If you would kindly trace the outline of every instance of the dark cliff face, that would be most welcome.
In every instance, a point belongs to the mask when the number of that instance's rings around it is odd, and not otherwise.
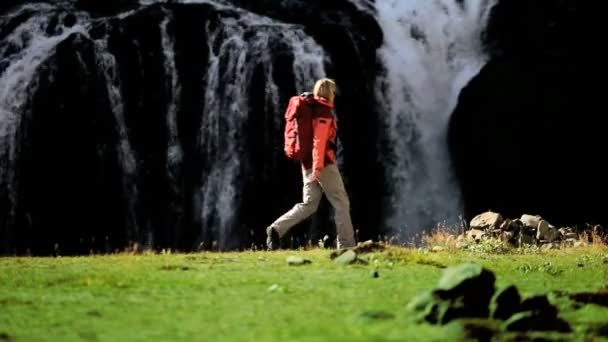
[[[46,58],[37,71],[17,134],[18,157],[14,163],[16,181],[0,189],[0,206],[6,209],[2,216],[2,253],[53,253],[56,244],[62,254],[86,253],[90,250],[105,251],[126,247],[131,242],[150,243],[152,248],[174,248],[186,250],[212,246],[217,234],[201,216],[201,189],[210,171],[204,150],[211,138],[201,134],[201,122],[205,120],[205,80],[209,62],[208,29],[222,25],[222,20],[243,15],[243,9],[286,23],[299,24],[325,51],[329,58],[325,67],[328,75],[344,86],[337,102],[341,141],[345,151],[343,173],[349,189],[354,220],[366,238],[375,236],[381,209],[380,204],[370,205],[369,196],[380,196],[381,170],[368,171],[361,165],[377,165],[375,148],[377,120],[373,98],[374,77],[377,66],[375,51],[382,43],[382,32],[370,15],[357,10],[347,1],[335,2],[324,12],[314,10],[312,4],[297,1],[261,6],[235,1],[242,9],[219,8],[206,4],[163,3],[136,9],[133,1],[96,2],[69,1],[51,11],[52,18],[45,29],[49,35],[57,34],[85,20],[77,11],[87,10],[95,21],[84,34],[72,33]],[[282,156],[282,131],[268,111],[264,93],[268,81],[261,69],[253,72],[248,98],[249,109],[239,136],[247,142],[230,157],[244,159],[238,178],[234,226],[224,238],[233,241],[219,248],[241,248],[265,242],[265,227],[291,206],[301,196],[299,167]],[[270,42],[279,102],[286,104],[289,96],[295,95],[295,77],[290,69],[294,59],[292,48],[278,40]],[[296,237],[319,238],[334,231],[328,203],[323,202],[318,216],[304,222],[294,230]],[[36,13],[32,10],[1,24],[0,36],[6,36]],[[167,112],[172,100],[179,103],[176,115],[177,141],[170,141]],[[174,55],[175,76],[169,73],[162,39],[170,39]],[[127,132],[135,171],[128,171],[122,135]],[[184,156],[173,164],[169,162],[167,151],[177,142]],[[112,100],[112,85],[120,87],[120,110]],[[125,10],[136,10],[122,19],[113,15]],[[179,78],[179,93],[171,83],[173,77]],[[105,42],[103,56],[97,44]],[[160,28],[166,22],[166,38]],[[103,62],[111,54],[114,63]],[[372,132],[361,137],[361,131]]]
[[[74,34],[59,44],[55,54],[42,65],[38,76],[38,90],[30,100],[30,114],[23,118],[21,127],[19,169],[18,175],[20,187],[16,226],[13,237],[18,245],[40,253],[51,253],[57,242],[64,253],[87,252],[77,248],[85,245],[99,248],[106,243],[105,238],[110,235],[115,240],[124,238],[115,235],[118,231],[108,233],[108,227],[122,227],[122,193],[119,181],[118,154],[115,148],[116,135],[111,116],[106,115],[110,105],[105,94],[105,81],[99,77],[93,43],[82,35]],[[119,234],[126,234],[123,229]]]
[[[490,61],[462,92],[459,103],[451,119],[449,144],[464,193],[468,217],[490,209],[514,218],[526,213],[541,215],[556,225],[579,225],[608,222],[608,215],[601,204],[608,188],[605,175],[607,170],[601,163],[606,148],[600,91],[601,86],[592,82],[602,80],[605,69],[599,55],[590,50],[596,31],[586,15],[592,6],[574,1],[526,1],[502,0],[493,10],[485,38],[491,57]]]

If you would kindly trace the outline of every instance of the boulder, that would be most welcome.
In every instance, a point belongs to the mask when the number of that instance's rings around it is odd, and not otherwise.
[[[495,229],[500,228],[504,220],[501,214],[492,211],[488,211],[478,215],[473,218],[470,223],[470,228],[473,228],[482,230],[491,229]]]
[[[538,215],[535,215],[523,214],[520,219],[524,226],[531,228],[537,228],[539,223],[542,219],[542,217]]]

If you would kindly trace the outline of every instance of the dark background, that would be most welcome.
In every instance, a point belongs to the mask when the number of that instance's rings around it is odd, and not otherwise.
[[[39,86],[27,103],[29,113],[20,124],[17,198],[11,202],[6,187],[0,187],[0,252],[4,254],[52,254],[77,254],[121,249],[154,236],[153,248],[171,248],[188,251],[211,245],[219,233],[202,228],[194,198],[207,169],[196,144],[203,106],[199,97],[204,91],[201,80],[206,69],[205,23],[218,24],[224,16],[239,15],[228,10],[218,11],[207,5],[158,4],[139,11],[125,20],[108,17],[126,9],[137,9],[136,1],[69,1],[57,11],[55,24],[74,25],[70,11],[85,10],[99,20],[87,36],[72,34],[42,66],[37,76]],[[601,164],[605,149],[601,86],[591,82],[604,80],[604,55],[597,51],[601,40],[588,15],[593,9],[572,0],[501,0],[491,13],[489,25],[482,38],[491,60],[462,92],[450,123],[448,143],[465,199],[467,221],[481,211],[492,210],[513,218],[525,213],[541,215],[555,225],[584,227],[591,224],[605,225],[606,167]],[[372,16],[361,12],[347,1],[232,1],[240,7],[281,21],[300,24],[325,50],[333,62],[325,70],[342,87],[336,104],[344,156],[343,174],[351,199],[352,213],[359,240],[374,239],[391,232],[382,232],[382,200],[385,184],[378,132],[380,114],[374,101],[375,78],[384,71],[375,56],[382,43],[382,32]],[[281,132],[266,132],[261,135],[248,134],[246,171],[240,182],[238,225],[231,233],[239,248],[263,247],[266,226],[291,206],[300,196],[299,179],[299,168],[281,156]],[[116,148],[117,134],[103,77],[96,62],[92,39],[108,35],[109,47],[120,65],[125,103],[125,118],[137,156],[139,197],[134,218],[125,211],[125,196]],[[174,173],[178,182],[172,183],[166,178],[166,107],[171,95],[166,86],[159,23],[171,13],[170,35],[174,38],[176,65],[182,87],[178,120],[180,142],[184,149],[184,162]],[[327,201],[322,202],[320,213],[298,226],[286,246],[294,247],[334,232]],[[265,80],[258,76],[250,94],[249,132],[263,131],[271,124],[258,100]],[[278,81],[283,104],[294,93],[294,76],[285,71]],[[277,68],[291,65],[290,50],[277,45],[272,54]],[[0,36],[2,41],[28,14],[10,21],[2,21]],[[21,1],[3,1],[0,5],[0,15]]]

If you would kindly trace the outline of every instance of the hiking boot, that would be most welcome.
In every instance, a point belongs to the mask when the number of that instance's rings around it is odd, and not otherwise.
[[[278,232],[272,227],[268,227],[266,230],[267,236],[266,244],[268,250],[275,250],[279,249],[280,245],[280,240]]]

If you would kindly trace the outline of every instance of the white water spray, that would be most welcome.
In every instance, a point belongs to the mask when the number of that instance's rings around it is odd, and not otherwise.
[[[9,13],[7,18],[20,15],[25,11],[35,11],[41,14],[31,16],[15,28],[0,44],[0,63],[6,66],[0,75],[0,160],[4,160],[4,166],[0,168],[0,185],[6,189],[9,200],[14,207],[18,181],[16,175],[17,169],[16,165],[19,147],[19,138],[18,133],[21,122],[28,114],[27,102],[37,87],[36,74],[40,66],[51,54],[59,43],[75,32],[85,33],[85,27],[78,25],[63,29],[62,33],[55,35],[49,35],[45,30],[51,20],[48,13],[53,7],[47,4],[32,4],[24,6],[20,10]]]
[[[121,81],[117,63],[115,57],[109,52],[106,40],[99,40],[95,42],[96,47],[98,63],[104,75],[107,90],[112,112],[116,123],[116,127],[118,138],[117,145],[118,159],[122,173],[122,185],[125,196],[128,230],[133,235],[128,237],[136,242],[139,237],[140,231],[136,211],[136,207],[138,199],[137,178],[137,167],[135,155],[131,145],[124,115],[124,103],[122,98]]]
[[[18,180],[16,176],[18,155],[20,147],[20,139],[25,138],[19,136],[21,123],[28,115],[28,102],[38,88],[37,75],[40,65],[53,55],[57,45],[74,33],[78,33],[88,37],[88,30],[91,24],[91,19],[86,12],[71,12],[76,16],[78,24],[71,27],[63,26],[60,22],[52,32],[46,29],[52,25],[50,21],[64,11],[50,4],[25,4],[6,15],[4,21],[29,13],[29,18],[20,23],[0,44],[0,64],[5,66],[0,77],[0,160],[5,160],[0,170],[0,185],[6,189],[9,201],[13,210],[17,200]],[[125,193],[128,230],[137,238],[138,227],[135,210],[135,204],[137,200],[136,173],[136,163],[130,144],[124,117],[124,106],[121,94],[120,78],[115,57],[108,51],[106,39],[95,40],[97,62],[105,78],[111,109],[116,121],[119,139],[117,143],[118,158],[123,174],[123,189]],[[133,12],[121,13],[119,17],[125,17]],[[52,71],[49,76],[52,84]]]
[[[495,0],[376,0],[377,19],[383,30],[385,42],[378,53],[386,69],[386,73],[379,83],[377,95],[383,107],[382,111],[389,148],[389,156],[381,156],[387,168],[387,180],[391,185],[388,209],[387,226],[402,237],[410,237],[422,230],[431,229],[440,224],[450,226],[457,224],[462,213],[461,195],[451,168],[447,146],[447,125],[460,91],[487,61],[481,46],[481,34]]]
[[[163,49],[165,73],[167,77],[165,88],[170,91],[168,92],[169,102],[167,108],[166,119],[168,142],[166,167],[168,176],[172,182],[175,187],[176,174],[181,166],[183,155],[183,150],[179,139],[179,135],[177,123],[177,112],[180,106],[181,90],[181,85],[179,81],[175,60],[175,52],[174,42],[169,35],[167,28],[172,17],[169,14],[161,24],[161,41]],[[173,190],[177,193],[177,188]]]

